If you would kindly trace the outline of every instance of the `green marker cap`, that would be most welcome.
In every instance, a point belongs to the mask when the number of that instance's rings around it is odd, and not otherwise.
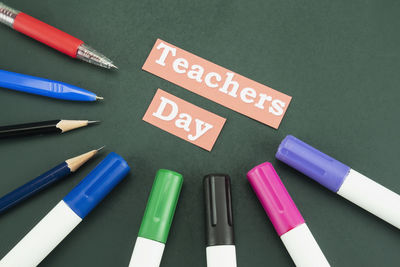
[[[138,236],[144,238],[160,242],[165,244],[167,240],[177,204],[182,186],[183,182],[183,178],[181,174],[168,170],[160,169],[157,173],[148,201]]]

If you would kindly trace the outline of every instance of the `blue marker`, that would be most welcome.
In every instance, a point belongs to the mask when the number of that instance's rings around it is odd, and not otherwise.
[[[74,101],[95,101],[99,99],[104,99],[87,90],[65,83],[46,79],[17,73],[0,70],[0,87],[6,88],[22,92],[44,96],[58,99]]]
[[[90,151],[86,153],[73,158],[71,158],[60,164],[43,174],[39,176],[25,184],[19,187],[6,195],[0,198],[0,214],[6,211],[12,207],[34,195],[53,184],[63,179],[68,175],[76,171],[84,164],[100,151],[103,148],[98,148],[100,149]]]
[[[130,169],[125,160],[120,156],[115,153],[110,153],[100,164],[67,195],[16,245],[0,262],[0,267],[35,267],[72,231],[127,174]]]

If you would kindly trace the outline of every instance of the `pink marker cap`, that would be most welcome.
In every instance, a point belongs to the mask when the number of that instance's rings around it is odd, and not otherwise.
[[[247,173],[247,177],[254,191],[275,228],[279,236],[284,234],[305,222],[303,218],[276,172],[271,163],[266,162],[255,167]]]

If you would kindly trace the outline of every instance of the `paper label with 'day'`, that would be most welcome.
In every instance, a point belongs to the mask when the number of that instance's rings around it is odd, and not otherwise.
[[[158,39],[155,44],[143,67],[143,69],[178,85],[188,90],[207,98],[258,121],[277,129],[291,101],[291,97],[287,95],[231,71],[195,55],[168,43],[162,40]]]
[[[154,97],[143,118],[143,120],[153,125],[196,145],[210,151],[215,143],[218,136],[222,129],[226,119],[212,113],[174,96],[160,89],[159,88]]]

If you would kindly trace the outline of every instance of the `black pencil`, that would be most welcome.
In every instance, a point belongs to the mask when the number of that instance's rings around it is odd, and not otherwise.
[[[71,130],[86,126],[95,123],[99,123],[99,121],[77,120],[53,120],[51,121],[47,121],[30,123],[14,125],[4,126],[0,126],[0,138],[6,138],[24,136],[44,134],[61,134]]]

